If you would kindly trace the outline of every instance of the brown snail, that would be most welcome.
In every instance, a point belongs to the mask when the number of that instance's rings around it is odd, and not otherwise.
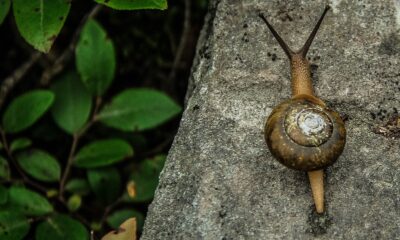
[[[264,21],[290,60],[291,68],[291,78],[292,98],[278,105],[272,112],[268,118],[265,127],[265,139],[272,155],[281,163],[290,168],[308,172],[310,182],[317,213],[322,213],[324,210],[324,200],[323,169],[335,162],[344,149],[346,137],[346,132],[344,124],[339,114],[328,108],[322,100],[315,96],[312,83],[310,65],[306,57],[306,55],[324,17],[329,9],[328,5],[307,40],[303,47],[298,51],[292,51],[261,13],[260,16]]]

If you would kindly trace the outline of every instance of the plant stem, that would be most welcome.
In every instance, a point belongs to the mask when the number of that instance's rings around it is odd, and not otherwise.
[[[145,158],[150,157],[161,152],[169,146],[170,146],[172,141],[173,141],[175,136],[173,135],[169,135],[171,136],[167,136],[164,141],[157,145],[153,148],[148,151],[141,154],[140,153],[140,157]]]
[[[104,211],[103,215],[100,221],[100,225],[101,227],[103,226],[105,222],[107,217],[112,210],[121,204],[122,200],[122,197],[121,197],[106,207]]]
[[[96,4],[82,19],[73,36],[68,46],[67,47],[54,62],[51,66],[43,71],[40,82],[41,86],[46,86],[50,84],[52,78],[63,70],[67,64],[68,61],[73,57],[75,49],[77,45],[81,31],[88,19],[93,18],[99,13],[102,8],[102,4]]]
[[[179,42],[179,44],[175,54],[175,59],[174,57],[173,65],[167,79],[169,81],[164,81],[169,84],[166,86],[169,91],[175,95],[175,90],[170,87],[168,87],[173,85],[171,81],[175,81],[176,76],[178,67],[181,62],[185,48],[187,45],[187,40],[190,32],[191,10],[191,0],[184,0],[184,12],[183,27]]]
[[[38,52],[34,52],[31,56],[29,60],[24,63],[18,68],[9,76],[3,81],[2,82],[0,88],[0,109],[3,104],[9,92],[13,89],[16,84],[20,82],[20,81],[26,74],[35,64],[40,58],[42,54]]]
[[[73,137],[72,145],[70,150],[66,166],[64,173],[62,176],[60,183],[59,194],[60,199],[62,199],[64,200],[63,194],[66,181],[70,172],[73,159],[75,153],[79,140],[79,136],[78,134],[74,134]]]
[[[71,170],[72,165],[74,158],[75,153],[80,139],[90,128],[97,120],[97,114],[100,108],[102,101],[101,97],[97,97],[96,100],[95,107],[92,114],[90,121],[85,124],[80,131],[79,131],[73,135],[73,138],[71,147],[67,161],[66,167],[61,179],[59,189],[59,199],[64,200],[63,194],[65,189],[65,185]]]

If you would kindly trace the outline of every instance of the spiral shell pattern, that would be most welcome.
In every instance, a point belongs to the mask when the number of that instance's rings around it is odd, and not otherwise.
[[[310,171],[322,169],[334,163],[343,151],[345,145],[346,131],[342,120],[338,113],[316,102],[309,99],[291,99],[282,103],[275,108],[269,117],[265,126],[265,139],[270,150],[276,159],[289,168],[306,171]]]

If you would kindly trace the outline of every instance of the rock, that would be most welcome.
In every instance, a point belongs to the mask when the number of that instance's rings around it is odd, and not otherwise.
[[[361,239],[400,239],[400,139],[387,137],[374,130],[400,111],[400,1],[331,1],[332,10],[327,15],[308,54],[313,67],[313,78],[317,95],[339,112],[348,116],[346,123],[348,133],[347,144],[343,154],[336,164],[326,170],[326,213],[320,216],[314,213],[314,207],[306,173],[288,169],[273,159],[264,141],[263,128],[266,118],[277,104],[290,97],[290,72],[288,59],[257,14],[262,11],[293,50],[301,47],[323,10],[325,1],[308,1],[303,4],[298,1],[223,0],[211,1],[193,67],[187,102],[179,130],[169,154],[154,200],[149,209],[142,239]]]

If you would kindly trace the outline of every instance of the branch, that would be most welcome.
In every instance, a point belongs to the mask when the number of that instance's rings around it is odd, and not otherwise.
[[[185,0],[184,2],[185,8],[184,17],[183,28],[180,39],[178,49],[177,49],[175,57],[171,71],[168,77],[169,82],[175,78],[178,67],[181,61],[182,56],[186,46],[187,39],[189,32],[190,28],[191,10],[191,0]]]
[[[93,111],[92,116],[89,122],[78,132],[73,135],[73,139],[72,144],[68,158],[65,170],[63,174],[60,182],[59,191],[59,199],[63,200],[64,202],[64,198],[63,196],[65,185],[69,175],[72,165],[75,153],[80,139],[90,128],[97,120],[97,114],[100,108],[102,100],[101,97],[97,97],[95,107]]]
[[[79,137],[78,134],[74,134],[72,144],[68,158],[65,170],[60,182],[59,194],[59,198],[63,200],[64,200],[63,194],[66,181],[69,175],[70,170],[72,165],[73,157],[75,153],[79,141]]]
[[[102,8],[102,5],[98,4],[96,4],[91,10],[89,13],[84,16],[75,32],[69,45],[55,61],[52,66],[44,70],[44,71],[41,77],[40,83],[42,86],[46,86],[50,84],[51,80],[54,76],[58,74],[64,69],[66,64],[73,56],[74,51],[78,42],[80,34],[84,25],[87,21],[88,19],[93,18],[99,13]]]
[[[9,76],[3,81],[0,87],[0,108],[1,108],[9,92],[13,89],[15,85],[21,81],[21,80],[26,74],[35,64],[40,58],[43,54],[39,52],[34,52],[36,53],[33,53],[28,61],[24,63],[18,68]]]
[[[169,135],[171,136],[167,136],[167,138],[162,142],[150,150],[141,154],[140,153],[140,157],[145,158],[150,157],[159,153],[163,151],[167,147],[171,145],[171,143],[174,139],[175,135]]]
[[[100,222],[100,226],[102,226],[104,225],[106,221],[108,216],[111,212],[113,210],[122,203],[122,197],[119,198],[105,208],[103,215],[101,218]]]

